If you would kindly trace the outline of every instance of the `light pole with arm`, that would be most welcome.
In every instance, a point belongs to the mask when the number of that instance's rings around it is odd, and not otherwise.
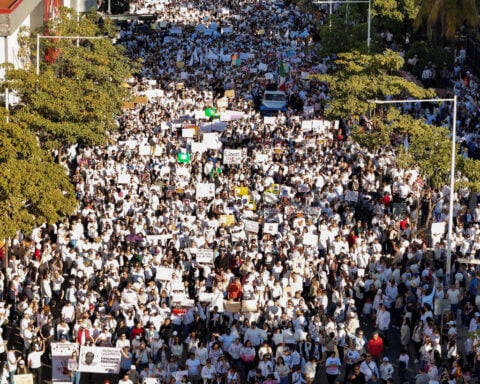
[[[449,210],[448,217],[447,244],[446,263],[446,268],[447,282],[450,282],[451,269],[452,249],[453,218],[454,195],[455,173],[456,151],[456,145],[457,101],[457,97],[456,95],[452,98],[424,99],[400,100],[369,100],[369,102],[376,104],[388,104],[411,103],[436,102],[453,102],[452,131],[451,167],[450,180]]]

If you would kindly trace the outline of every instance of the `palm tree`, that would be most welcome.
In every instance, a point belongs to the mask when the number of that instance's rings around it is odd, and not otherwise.
[[[420,9],[415,20],[413,26],[415,32],[418,31],[421,27],[425,27],[427,34],[429,40],[436,39],[444,39],[448,41],[453,39],[458,31],[463,25],[472,28],[477,27],[479,23],[479,17],[475,0],[419,0]]]

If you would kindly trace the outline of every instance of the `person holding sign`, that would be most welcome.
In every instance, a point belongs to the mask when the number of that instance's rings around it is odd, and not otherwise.
[[[78,354],[75,350],[69,359],[68,358],[67,365],[68,373],[71,378],[71,380],[72,384],[80,384],[81,373],[78,370],[79,366],[78,359]]]

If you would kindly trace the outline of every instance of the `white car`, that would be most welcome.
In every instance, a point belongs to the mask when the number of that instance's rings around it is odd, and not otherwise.
[[[270,90],[266,90],[263,95],[262,102],[260,108],[262,115],[274,114],[279,111],[285,112],[287,109],[287,98],[285,92],[277,90],[276,91]]]

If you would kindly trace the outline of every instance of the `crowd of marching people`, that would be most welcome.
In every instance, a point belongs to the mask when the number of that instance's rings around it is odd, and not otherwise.
[[[433,248],[415,230],[429,218],[429,201],[434,200],[432,222],[447,222],[449,189],[428,191],[417,169],[399,169],[391,147],[371,154],[350,139],[352,121],[328,122],[322,118],[323,101],[328,100],[328,85],[310,79],[307,74],[328,72],[332,59],[313,55],[313,18],[289,2],[219,1],[182,2],[145,0],[134,2],[132,9],[140,18],[121,23],[117,43],[123,45],[131,58],[144,60],[141,74],[129,82],[137,99],[118,120],[119,129],[107,147],[71,146],[59,158],[72,173],[79,204],[78,214],[57,224],[37,228],[31,235],[20,234],[13,240],[0,309],[2,324],[17,324],[24,349],[16,350],[0,337],[0,353],[5,361],[2,379],[12,384],[15,374],[31,372],[41,384],[41,360],[49,360],[49,344],[60,341],[102,347],[121,347],[120,384],[136,384],[153,377],[159,382],[296,384],[318,382],[359,384],[376,383],[461,383],[480,373],[475,332],[480,325],[479,274],[466,264],[454,263],[451,280],[444,273],[447,245],[442,234]],[[480,204],[472,206],[472,194],[467,189],[455,193],[453,252],[456,257],[480,257]],[[283,86],[292,102],[286,113],[263,117],[253,102],[268,82],[276,84],[281,66],[288,69]],[[466,83],[459,75],[454,91],[460,95],[459,122],[468,152],[475,151],[475,127],[469,127],[477,103],[470,96],[477,86],[473,77]],[[78,352],[74,352],[67,367],[74,384],[86,379],[78,371]],[[413,106],[433,122],[447,106],[433,110]],[[449,299],[449,306],[444,313],[434,306],[438,299]]]

